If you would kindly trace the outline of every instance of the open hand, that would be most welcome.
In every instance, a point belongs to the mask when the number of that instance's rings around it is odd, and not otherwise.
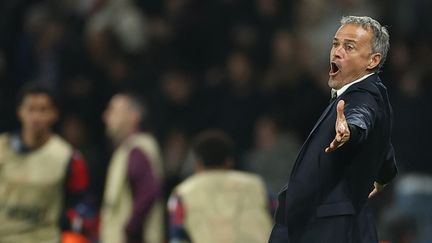
[[[344,108],[345,104],[344,100],[340,100],[337,105],[337,117],[335,127],[336,135],[334,139],[330,144],[325,150],[326,154],[333,151],[345,144],[350,138],[350,132],[344,113]]]

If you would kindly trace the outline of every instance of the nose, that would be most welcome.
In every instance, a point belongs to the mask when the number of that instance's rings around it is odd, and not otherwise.
[[[338,46],[333,48],[333,57],[336,58],[341,58],[342,56],[343,49],[341,45]]]
[[[38,110],[32,110],[29,114],[31,115],[29,116],[31,120],[36,121],[42,120],[40,119],[43,118],[44,115],[42,111]]]

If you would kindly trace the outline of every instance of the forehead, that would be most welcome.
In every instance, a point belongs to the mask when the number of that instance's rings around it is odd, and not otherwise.
[[[123,107],[128,106],[130,101],[128,97],[123,95],[116,95],[111,99],[110,104],[110,106],[113,107]]]
[[[22,101],[21,105],[34,105],[47,106],[54,107],[54,105],[52,99],[49,95],[42,93],[32,93],[25,95],[25,96]]]
[[[345,24],[340,27],[336,33],[334,38],[340,40],[357,42],[361,43],[362,42],[369,43],[371,40],[372,36],[372,32],[371,28],[365,29],[360,25],[354,24]]]

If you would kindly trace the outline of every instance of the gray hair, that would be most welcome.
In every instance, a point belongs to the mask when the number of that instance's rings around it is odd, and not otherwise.
[[[370,17],[364,16],[345,16],[340,20],[341,25],[349,24],[353,24],[360,25],[366,30],[371,29],[373,34],[372,45],[372,50],[371,48],[372,53],[380,53],[382,57],[377,69],[381,69],[386,59],[388,51],[390,46],[389,39],[389,34],[387,28],[383,26],[377,21]]]

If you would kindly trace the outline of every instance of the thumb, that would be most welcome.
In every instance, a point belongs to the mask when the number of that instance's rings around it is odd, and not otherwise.
[[[344,100],[340,100],[337,105],[337,119],[339,120],[343,120],[345,119],[344,110],[345,103]]]

